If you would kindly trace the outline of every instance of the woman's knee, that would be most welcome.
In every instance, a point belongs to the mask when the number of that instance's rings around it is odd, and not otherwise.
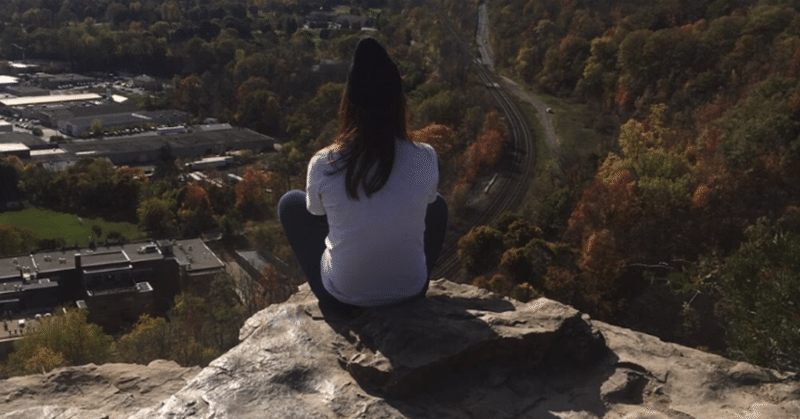
[[[278,211],[279,219],[283,219],[287,214],[291,213],[291,209],[300,205],[305,208],[306,195],[304,191],[300,190],[294,189],[286,192],[280,199],[278,203]]]

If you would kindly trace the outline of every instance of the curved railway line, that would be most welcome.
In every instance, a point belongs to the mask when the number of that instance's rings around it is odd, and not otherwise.
[[[440,20],[449,30],[462,50],[469,56],[481,80],[490,90],[502,111],[509,129],[510,136],[507,140],[505,154],[497,169],[499,175],[493,184],[489,202],[481,212],[469,220],[466,227],[446,239],[432,278],[446,278],[457,281],[460,275],[461,264],[457,254],[457,239],[475,226],[486,225],[503,213],[517,211],[522,204],[534,174],[536,159],[536,150],[533,137],[527,122],[515,104],[508,95],[500,86],[494,75],[486,65],[473,55],[469,47],[459,35],[449,19],[433,1],[428,1],[429,5],[436,11]]]

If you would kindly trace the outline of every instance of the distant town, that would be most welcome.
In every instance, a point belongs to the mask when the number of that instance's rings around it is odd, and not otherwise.
[[[40,73],[36,65],[9,62],[7,67],[13,70],[13,74],[0,75],[0,156],[14,156],[40,164],[53,171],[62,170],[82,157],[108,158],[114,165],[150,166],[158,157],[162,147],[168,146],[173,157],[183,159],[197,169],[210,166],[223,167],[231,163],[231,159],[221,158],[202,160],[207,157],[244,150],[263,152],[274,150],[275,139],[248,129],[238,128],[209,118],[197,125],[189,125],[189,114],[176,110],[145,111],[131,96],[139,98],[158,95],[164,91],[163,82],[146,75],[132,76],[61,74]]]
[[[0,76],[0,157],[15,156],[24,162],[38,164],[51,171],[61,171],[85,157],[105,158],[115,166],[142,166],[146,175],[152,175],[154,162],[163,157],[165,148],[186,170],[178,177],[183,181],[218,186],[220,181],[207,176],[203,170],[233,168],[236,153],[247,150],[256,153],[275,151],[276,139],[209,118],[198,124],[190,125],[188,113],[172,109],[147,111],[134,99],[163,94],[165,82],[149,76],[82,75],[69,73],[49,74],[39,71],[39,66],[28,63],[8,62],[5,68],[12,70]],[[37,326],[39,320],[61,305],[88,308],[90,320],[112,331],[134,323],[141,314],[165,315],[176,294],[188,285],[202,286],[226,269],[226,264],[200,239],[191,239],[95,244],[87,248],[71,248],[0,259],[0,312],[3,318],[3,328],[0,332],[0,357],[4,358],[12,348],[12,343]],[[267,262],[255,252],[246,250],[236,255],[239,272],[256,280]],[[222,179],[234,184],[242,178],[233,171]]]

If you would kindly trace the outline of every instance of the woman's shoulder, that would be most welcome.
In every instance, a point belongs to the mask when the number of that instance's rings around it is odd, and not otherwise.
[[[329,159],[329,157],[334,157],[338,151],[337,152],[336,144],[331,144],[315,152],[315,153],[312,157],[310,162],[311,164],[319,162],[327,162]]]
[[[436,151],[430,144],[421,142],[416,142],[412,140],[408,141],[415,150],[414,151],[420,155],[424,155],[428,156],[434,160],[438,160],[438,156]]]
[[[436,154],[435,153],[435,149],[429,144],[423,142],[415,141],[412,139],[408,139],[410,140],[405,140],[403,141],[418,149],[427,151],[427,152]]]

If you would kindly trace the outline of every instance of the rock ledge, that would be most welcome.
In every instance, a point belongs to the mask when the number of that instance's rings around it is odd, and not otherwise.
[[[116,398],[129,392],[118,383],[113,388],[99,386],[91,396],[99,401],[94,404],[73,404],[57,386],[38,394],[38,404],[22,403],[17,394],[27,394],[18,386],[6,393],[6,403],[0,409],[0,419],[98,419],[103,417],[140,419],[163,418],[265,419],[272,418],[416,418],[645,419],[732,419],[737,417],[800,418],[800,384],[796,375],[761,368],[662,341],[654,337],[591,320],[571,307],[544,298],[525,304],[473,287],[440,280],[433,281],[426,299],[395,308],[369,310],[354,320],[323,316],[307,285],[285,303],[271,306],[250,318],[240,331],[241,343],[194,376],[189,369],[183,376],[189,383],[148,405],[125,406]],[[78,369],[61,369],[51,375],[73,370],[73,379],[92,373]]]

